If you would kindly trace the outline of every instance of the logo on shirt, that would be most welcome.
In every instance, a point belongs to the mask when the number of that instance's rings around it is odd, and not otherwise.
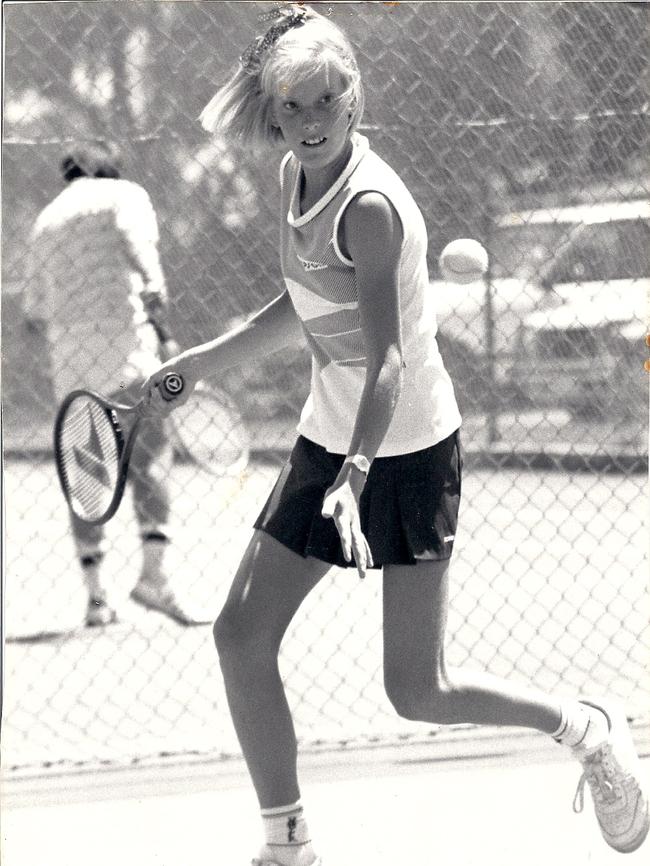
[[[323,263],[307,260],[297,255],[298,260],[300,261],[304,268],[306,272],[327,269],[328,265]]]

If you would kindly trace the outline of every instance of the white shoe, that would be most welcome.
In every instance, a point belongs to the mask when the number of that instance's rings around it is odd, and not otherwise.
[[[251,866],[284,866],[275,860],[272,850],[265,844],[261,850],[258,856],[252,860]],[[309,850],[304,850],[300,852],[299,862],[301,866],[322,866],[322,862],[321,858],[316,856],[309,845]],[[310,857],[316,859],[308,859]]]
[[[103,596],[90,597],[88,601],[85,619],[85,625],[88,627],[94,627],[110,625],[117,621],[117,616],[115,610],[111,607]]]
[[[603,837],[610,846],[621,853],[628,853],[637,850],[648,835],[650,824],[647,792],[642,782],[642,769],[635,748],[624,710],[611,701],[595,702],[584,700],[580,702],[602,711],[607,718],[609,726],[609,736],[600,746],[587,750],[578,746],[571,750],[583,765],[583,773],[579,781],[574,802],[574,811],[581,812],[584,805],[584,787],[589,784],[596,815]]]
[[[140,579],[130,594],[131,599],[144,607],[164,614],[181,625],[190,626],[211,623],[214,618],[193,613],[186,609],[180,602],[171,588],[166,585],[159,585],[148,580]]]
[[[281,864],[274,861],[276,860],[259,860],[256,856],[251,862],[251,866],[281,866]],[[323,862],[319,856],[308,866],[323,866]]]

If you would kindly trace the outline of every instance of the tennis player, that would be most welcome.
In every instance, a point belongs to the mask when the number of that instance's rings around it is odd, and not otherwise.
[[[158,224],[150,198],[142,187],[119,176],[119,154],[114,146],[100,143],[75,147],[64,157],[61,167],[67,186],[39,215],[31,232],[23,303],[28,328],[45,333],[50,350],[51,375],[57,404],[74,388],[90,388],[122,402],[136,402],[144,376],[157,367],[163,358],[178,353],[178,346],[170,337],[166,321],[166,287],[158,251]],[[166,427],[157,421],[144,421],[131,461],[130,475],[143,552],[142,572],[130,596],[142,606],[160,611],[186,626],[199,622],[182,605],[168,582],[163,560],[169,543],[169,499],[165,483],[172,457]],[[102,528],[85,525],[71,514],[71,525],[88,595],[86,626],[106,625],[117,619],[100,570],[105,548]]]
[[[286,5],[267,18],[267,29],[245,50],[230,80],[216,94],[200,116],[206,129],[258,147],[281,143],[288,151],[281,164],[281,260],[286,290],[247,322],[215,340],[186,351],[170,361],[144,383],[152,403],[166,411],[156,389],[165,373],[174,368],[188,380],[186,395],[200,378],[285,347],[292,340],[305,336],[313,357],[310,395],[302,412],[295,447],[255,525],[255,530],[214,631],[232,717],[261,807],[265,839],[255,866],[313,866],[321,863],[311,841],[296,774],[296,738],[278,667],[278,651],[286,629],[304,598],[333,565],[356,568],[362,578],[369,569],[383,569],[384,659],[386,692],[399,715],[431,724],[468,723],[527,727],[543,731],[570,748],[583,767],[577,800],[588,782],[604,838],[616,849],[627,852],[639,846],[648,832],[648,804],[639,779],[638,763],[626,719],[606,701],[569,700],[482,674],[452,669],[445,664],[444,643],[449,577],[461,488],[460,417],[452,385],[436,344],[436,321],[424,312],[425,294],[430,291],[427,270],[427,235],[422,215],[402,181],[357,131],[364,102],[359,70],[347,38],[334,24],[307,7]]]

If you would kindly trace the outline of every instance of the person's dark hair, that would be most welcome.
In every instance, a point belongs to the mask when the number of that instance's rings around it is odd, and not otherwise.
[[[85,143],[70,150],[63,158],[61,164],[61,169],[64,179],[68,182],[80,177],[107,178],[118,179],[120,175],[121,162],[119,151],[115,145],[105,142]]]

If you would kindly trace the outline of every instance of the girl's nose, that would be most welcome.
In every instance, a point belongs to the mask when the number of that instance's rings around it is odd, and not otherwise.
[[[319,123],[317,119],[310,115],[305,115],[303,122],[303,128],[307,131],[314,131],[318,128]]]

